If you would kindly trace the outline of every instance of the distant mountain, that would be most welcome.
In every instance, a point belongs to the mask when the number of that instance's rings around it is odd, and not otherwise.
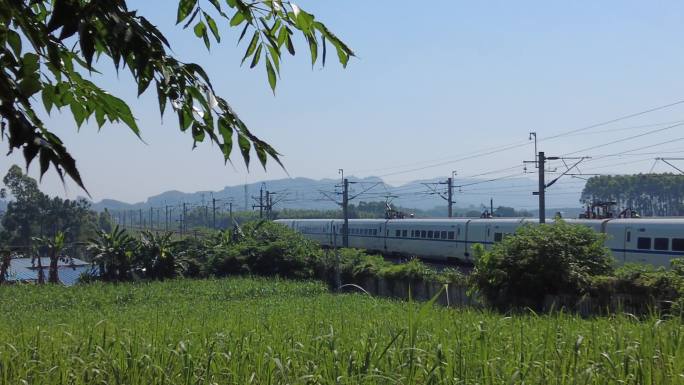
[[[261,188],[272,193],[276,208],[319,209],[334,209],[338,207],[331,199],[341,200],[339,179],[319,179],[299,178],[281,179],[235,186],[228,186],[218,191],[183,192],[175,190],[166,191],[150,197],[144,202],[128,203],[112,199],[105,199],[92,205],[93,209],[100,211],[107,209],[117,211],[156,208],[186,204],[192,206],[206,205],[211,207],[213,198],[217,206],[226,207],[229,202],[233,203],[234,210],[251,210],[253,205],[257,204]],[[494,198],[494,205],[528,209],[534,213],[536,200],[532,195],[536,181],[525,178],[491,181],[476,179],[455,179],[453,183],[457,186],[454,190],[455,206],[462,208],[467,207],[478,209],[489,204],[490,197]],[[427,210],[440,206],[445,207],[446,201],[430,190],[426,184],[439,182],[439,179],[413,181],[403,185],[385,188],[381,179],[377,177],[357,178],[350,176],[350,196],[361,194],[352,202],[365,201],[384,201],[388,195],[393,203],[401,207]],[[576,185],[566,187],[558,186],[548,193],[547,206],[551,210],[571,212],[580,208],[579,200],[582,186]],[[436,185],[440,192],[445,190],[445,185]],[[552,207],[563,207],[567,209],[557,210]]]

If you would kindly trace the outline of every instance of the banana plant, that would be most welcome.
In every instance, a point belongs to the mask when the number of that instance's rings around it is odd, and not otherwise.
[[[100,230],[95,238],[91,239],[88,244],[87,249],[92,255],[94,262],[99,266],[100,274],[105,280],[125,280],[129,278],[133,257],[138,246],[136,240],[127,233],[126,230],[121,228],[118,225],[110,232]]]
[[[60,255],[65,246],[65,232],[59,231],[52,237],[34,237],[33,240],[47,249],[47,254],[50,261],[48,275],[48,283],[60,283],[58,271],[58,265],[60,258],[67,258]],[[42,283],[42,264],[39,264],[39,282]]]

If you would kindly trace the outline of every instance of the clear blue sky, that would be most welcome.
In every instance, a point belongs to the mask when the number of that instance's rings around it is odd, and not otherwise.
[[[168,37],[181,60],[198,62],[205,67],[219,93],[228,100],[256,134],[273,144],[282,154],[290,177],[335,178],[340,167],[350,176],[384,175],[456,159],[480,149],[527,140],[529,131],[538,131],[539,139],[684,98],[684,3],[680,1],[463,1],[409,2],[382,0],[303,1],[299,4],[322,20],[358,52],[345,71],[333,59],[325,69],[311,68],[304,44],[298,40],[298,55],[286,58],[276,95],[271,94],[263,68],[252,70],[238,66],[244,47],[235,48],[238,31],[223,24],[223,42],[208,52],[192,32],[174,25],[177,1],[134,1],[129,4],[151,19]],[[193,151],[191,137],[178,131],[176,115],[168,114],[161,121],[153,91],[138,99],[128,73],[117,76],[106,61],[98,66],[106,74],[97,80],[107,89],[129,102],[140,124],[146,144],[138,140],[126,127],[107,125],[99,133],[93,124],[82,127],[78,134],[69,112],[46,119],[51,128],[64,140],[76,158],[86,184],[94,199],[112,198],[133,202],[166,190],[196,191],[287,176],[275,163],[265,172],[255,163],[248,174],[237,152],[233,164],[224,167],[219,149],[204,143]],[[585,172],[617,173],[649,171],[656,151],[668,156],[684,156],[683,125],[634,139],[577,153],[597,157],[670,140],[669,144],[635,152],[642,155],[596,159],[586,165]],[[564,154],[667,126],[635,127],[684,119],[684,104],[669,109],[586,131],[586,135],[570,135],[540,143],[540,148],[552,155]],[[386,176],[388,182],[397,185],[409,180],[448,175],[455,169],[462,177],[518,165],[512,172],[522,171],[522,161],[534,156],[531,145],[497,154]],[[40,186],[49,193],[72,197],[84,194],[71,182],[64,188],[52,170]],[[3,175],[11,163],[24,163],[18,154],[0,158],[0,171]],[[512,170],[487,175],[501,177]],[[668,170],[663,164],[656,171]]]

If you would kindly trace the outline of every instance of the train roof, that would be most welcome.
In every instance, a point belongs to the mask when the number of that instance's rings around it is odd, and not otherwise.
[[[609,223],[623,224],[628,225],[633,225],[646,224],[653,225],[651,224],[666,225],[684,225],[684,217],[680,218],[665,217],[661,218],[627,218],[611,219]]]
[[[442,223],[485,223],[489,222],[504,223],[538,223],[538,218],[523,217],[507,218],[502,218],[498,217],[492,218],[467,218],[460,217],[456,218],[418,218],[396,219],[349,219],[350,222],[382,223],[387,222],[393,224],[408,223],[406,224]],[[567,223],[576,224],[598,224],[606,222],[615,224],[636,225],[642,224],[645,225],[684,225],[684,217],[664,217],[660,218],[617,218],[589,219],[563,218]],[[330,222],[335,222],[342,221],[342,219],[280,219],[276,221],[320,222],[323,221]],[[547,219],[547,223],[553,223],[554,219]]]

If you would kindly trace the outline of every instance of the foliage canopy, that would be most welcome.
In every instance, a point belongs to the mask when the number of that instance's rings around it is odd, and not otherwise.
[[[611,270],[613,261],[610,252],[603,245],[603,236],[584,226],[567,224],[561,220],[553,224],[531,225],[523,226],[513,235],[506,237],[479,257],[471,278],[477,289],[494,305],[499,307],[520,306],[540,307],[546,295],[578,295],[587,287],[592,276],[608,274]]]
[[[171,54],[171,44],[163,34],[143,16],[128,8],[126,0],[0,0],[0,135],[8,140],[10,152],[21,149],[28,165],[38,157],[41,176],[52,166],[63,180],[65,174],[85,189],[74,159],[58,136],[45,125],[36,111],[34,103],[38,93],[46,110],[69,108],[78,127],[93,116],[99,128],[107,122],[122,122],[140,137],[140,130],[128,105],[122,100],[110,94],[88,79],[85,73],[99,72],[93,64],[106,57],[116,70],[128,68],[137,85],[138,95],[143,94],[153,83],[157,93],[160,111],[163,116],[168,102],[178,118],[181,131],[190,131],[195,144],[208,139],[219,146],[226,162],[232,154],[235,139],[244,161],[249,165],[251,150],[264,167],[269,156],[280,164],[278,154],[274,148],[251,133],[226,100],[217,95],[206,72],[198,64],[181,62]],[[280,0],[226,0],[224,5],[218,0],[179,0],[176,23],[188,28],[210,48],[212,40],[221,41],[219,21],[223,20],[227,26],[242,28],[238,41],[246,37],[247,47],[241,62],[249,61],[251,69],[263,62],[271,88],[275,89],[284,50],[294,55],[293,31],[299,30],[308,44],[312,65],[319,61],[325,66],[327,43],[335,48],[339,60],[345,67],[353,52],[322,23],[292,2]]]

